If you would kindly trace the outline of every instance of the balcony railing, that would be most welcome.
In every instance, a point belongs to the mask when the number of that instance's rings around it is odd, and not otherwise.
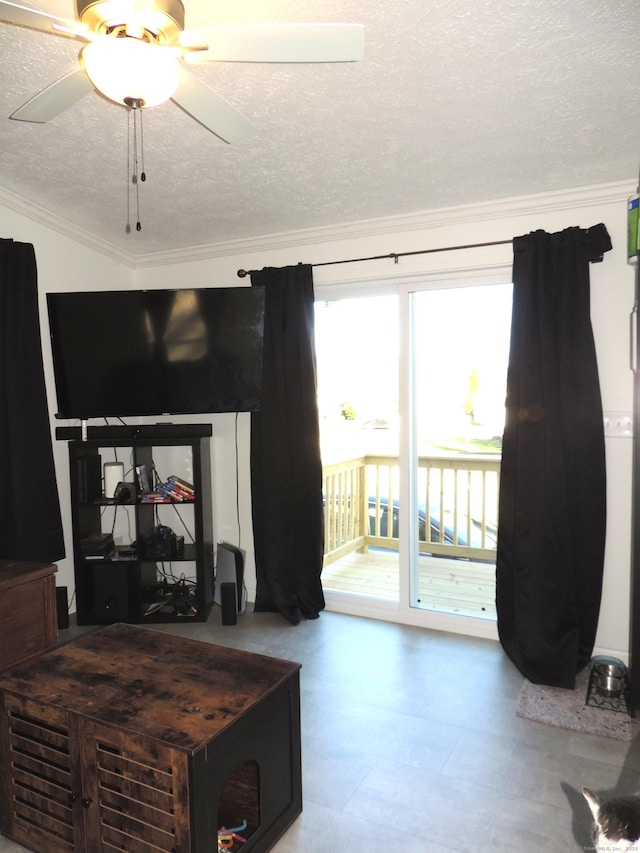
[[[465,456],[421,456],[418,460],[417,485],[418,512],[415,521],[420,553],[494,561],[496,549],[500,458]],[[370,547],[398,550],[398,519],[402,509],[399,505],[399,460],[397,456],[368,455],[324,466],[325,538],[325,566],[354,551],[364,551]]]

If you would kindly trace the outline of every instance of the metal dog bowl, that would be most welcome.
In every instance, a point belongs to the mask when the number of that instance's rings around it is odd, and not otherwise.
[[[602,696],[609,698],[618,698],[622,696],[627,686],[628,675],[626,666],[620,662],[602,660],[594,662],[591,675],[591,685],[595,692]]]
[[[623,661],[615,657],[605,656],[592,657],[589,668],[590,672],[585,705],[618,712],[625,712],[631,715],[630,696],[630,683],[628,670]]]

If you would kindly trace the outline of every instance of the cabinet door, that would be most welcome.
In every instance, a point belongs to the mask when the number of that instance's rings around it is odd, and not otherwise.
[[[101,853],[116,850],[125,850],[129,853],[190,853],[191,837],[187,755],[160,743],[85,719],[81,724],[83,792],[91,801],[85,813],[87,838],[92,841],[88,849]]]
[[[65,712],[50,706],[5,694],[2,703],[2,717],[0,725],[2,773],[1,794],[3,834],[30,849],[50,853],[65,853],[89,850],[84,841],[83,814],[77,744],[77,731],[74,720]]]

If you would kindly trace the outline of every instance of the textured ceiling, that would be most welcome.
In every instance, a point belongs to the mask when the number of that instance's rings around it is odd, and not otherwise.
[[[230,147],[170,103],[144,112],[144,164],[147,180],[140,188],[141,232],[127,233],[127,111],[92,93],[45,125],[11,121],[7,116],[39,90],[75,68],[80,42],[0,24],[0,186],[134,255],[185,248],[529,194],[628,179],[637,175],[640,158],[640,22],[637,0],[481,0],[184,0],[187,29],[221,23],[269,22],[356,22],[365,26],[365,57],[361,62],[331,65],[270,65],[222,63],[196,67],[193,71],[254,123],[256,134]],[[19,0],[23,4],[66,18],[75,16],[73,0]],[[131,222],[137,217],[133,198]]]

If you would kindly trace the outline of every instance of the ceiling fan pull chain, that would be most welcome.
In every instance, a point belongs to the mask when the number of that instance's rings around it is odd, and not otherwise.
[[[135,185],[136,193],[136,229],[139,233],[142,229],[140,218],[140,208],[138,170],[138,122],[137,115],[142,106],[142,102],[135,99],[127,99],[127,209],[127,219],[125,231],[128,235],[131,231],[130,218],[131,196],[131,185]],[[142,123],[142,117],[141,112],[139,117],[140,129],[140,157],[142,164],[142,169],[140,180],[145,181],[143,144]],[[133,115],[133,140],[131,136],[131,123]]]
[[[140,218],[139,182],[138,181],[138,135],[137,131],[138,125],[137,119],[139,115],[139,111],[140,107],[136,104],[133,109],[134,137],[133,145],[134,151],[134,170],[132,178],[132,182],[135,186],[136,192],[136,214],[137,218],[136,225],[136,229],[139,233],[142,229]],[[140,125],[141,123],[141,112],[140,114]]]
[[[144,162],[144,154],[143,131],[143,114],[141,109],[140,114],[140,143],[141,165],[141,170],[140,179],[142,182],[146,181],[146,176]]]
[[[133,109],[133,172],[131,180],[133,185],[137,185],[138,181],[138,161],[137,138],[137,111],[135,107]]]
[[[127,110],[127,161],[126,184],[126,197],[127,213],[125,233],[129,234],[131,232],[130,217],[130,184],[129,177],[131,173],[131,158],[130,154],[131,148],[131,110]]]

